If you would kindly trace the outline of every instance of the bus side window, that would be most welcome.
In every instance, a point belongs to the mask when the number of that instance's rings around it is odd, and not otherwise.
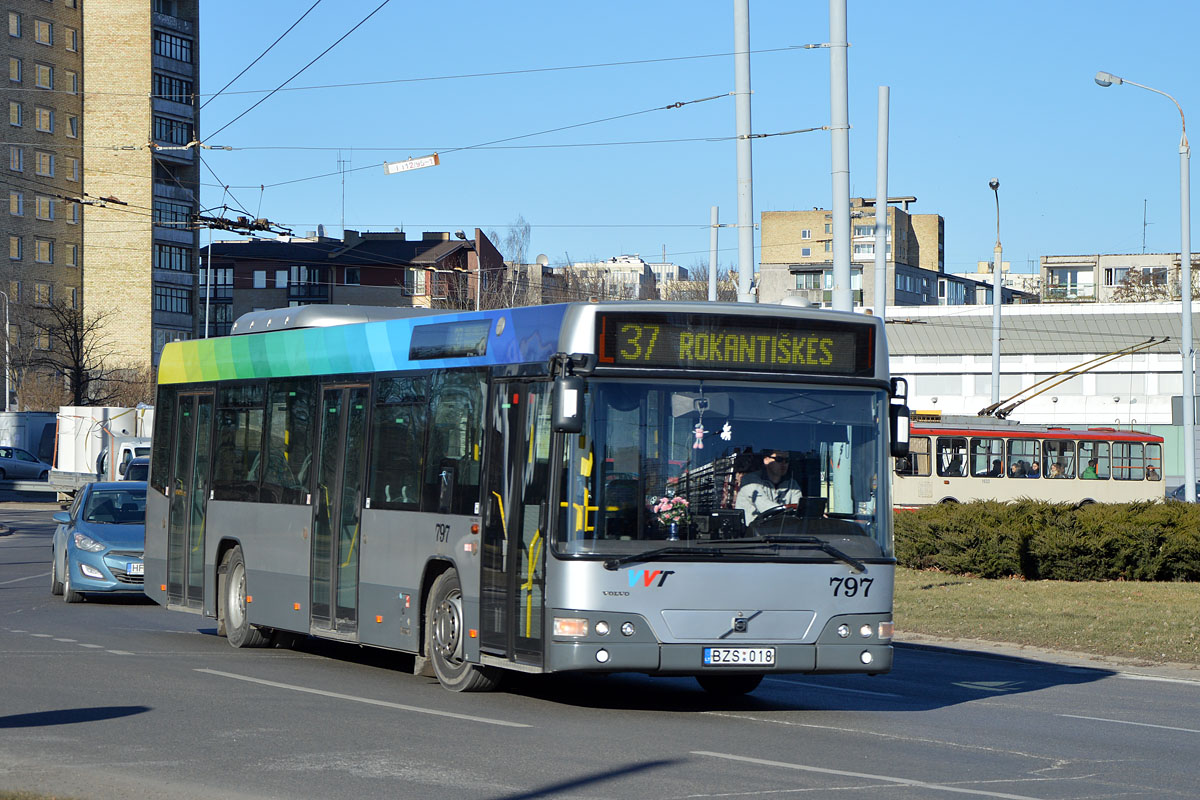
[[[972,438],[970,449],[970,473],[972,477],[1004,477],[1003,457],[1004,452],[1003,439],[995,438]]]
[[[1080,479],[1096,479],[1107,480],[1110,476],[1110,446],[1109,442],[1081,441],[1078,444],[1079,460],[1082,468],[1080,474]]]
[[[937,442],[937,472],[940,477],[962,477],[966,475],[966,439],[962,437],[938,437]]]
[[[917,436],[910,439],[910,451],[908,456],[896,459],[896,471],[897,475],[922,476],[928,476],[931,470],[930,447],[930,437]]]
[[[1149,443],[1145,445],[1146,459],[1146,480],[1159,481],[1162,479],[1162,468],[1161,445],[1154,443]]]
[[[425,489],[421,509],[441,513],[474,514],[479,501],[480,443],[482,432],[482,411],[485,394],[484,376],[480,370],[445,373],[434,377],[430,394],[432,399],[431,428],[426,462]]]

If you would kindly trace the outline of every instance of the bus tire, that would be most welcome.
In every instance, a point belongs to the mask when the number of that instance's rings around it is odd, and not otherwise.
[[[730,697],[747,694],[755,690],[760,684],[763,678],[762,674],[740,674],[736,675],[704,675],[696,676],[696,682],[708,693],[719,696]]]
[[[461,583],[456,570],[448,569],[434,581],[427,600],[426,611],[426,650],[437,679],[446,689],[457,692],[491,691],[499,685],[498,670],[468,663],[463,656],[464,638]]]
[[[223,621],[228,642],[235,648],[260,647],[267,643],[268,639],[258,627],[249,623],[246,608],[246,571],[244,557],[240,546],[234,546],[226,554],[223,560],[224,584],[225,591],[221,593],[219,600],[221,604],[219,617]]]

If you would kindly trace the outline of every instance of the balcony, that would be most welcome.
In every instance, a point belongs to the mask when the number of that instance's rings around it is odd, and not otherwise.
[[[1044,302],[1093,302],[1097,301],[1095,284],[1052,284],[1045,288],[1042,298]]]

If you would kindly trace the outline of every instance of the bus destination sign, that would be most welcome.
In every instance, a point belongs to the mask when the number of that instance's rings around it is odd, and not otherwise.
[[[870,325],[808,319],[786,319],[718,314],[641,314],[623,312],[597,314],[598,361],[600,365],[792,373],[812,373],[850,376],[871,375],[873,370],[874,330]]]

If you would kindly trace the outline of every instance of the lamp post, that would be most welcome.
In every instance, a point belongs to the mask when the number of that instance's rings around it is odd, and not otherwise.
[[[0,291],[0,295],[4,300],[4,372],[3,376],[4,392],[4,412],[10,411],[10,367],[9,344],[10,338],[9,315],[9,299],[6,292]]]
[[[1190,150],[1186,134],[1186,121],[1181,107],[1174,97],[1160,90],[1113,75],[1099,70],[1094,79],[1099,86],[1104,87],[1126,83],[1166,97],[1175,105],[1181,116],[1181,137],[1179,145],[1180,167],[1181,246],[1180,255],[1182,315],[1181,346],[1183,390],[1183,410],[1185,477],[1185,497],[1188,502],[1196,502],[1196,463],[1194,375],[1194,356],[1191,315],[1192,307],[1192,294],[1190,236]]]
[[[1002,280],[1002,248],[1000,238],[1000,213],[998,195],[999,180],[993,177],[989,182],[989,186],[995,194],[996,210],[996,230],[997,234],[994,253],[993,292],[992,357],[992,385],[991,400],[994,405],[998,405],[1000,401],[1000,350],[1001,328]]]

